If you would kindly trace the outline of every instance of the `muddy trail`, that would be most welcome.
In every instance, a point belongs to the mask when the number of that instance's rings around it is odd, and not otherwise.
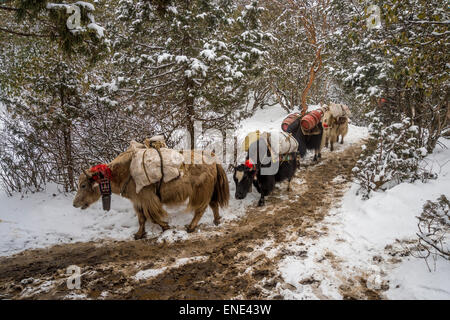
[[[333,205],[340,199],[348,187],[351,180],[351,171],[361,151],[360,144],[348,147],[340,152],[329,153],[317,164],[302,164],[290,191],[286,192],[286,184],[281,184],[266,200],[266,206],[262,208],[256,207],[256,203],[249,207],[245,216],[241,219],[222,223],[219,227],[199,225],[199,230],[184,241],[169,243],[159,243],[156,239],[92,242],[58,245],[46,249],[28,250],[10,257],[0,258],[0,299],[58,299],[79,298],[102,299],[283,299],[274,288],[288,286],[277,270],[277,263],[286,255],[307,255],[307,251],[291,252],[282,245],[298,239],[317,239],[327,233],[327,226],[320,223]],[[365,285],[365,278],[347,279],[348,284],[340,287],[343,298],[367,299],[378,299],[382,297],[380,293],[368,289]],[[68,290],[67,285],[67,268],[70,264],[81,267],[81,289]],[[315,279],[306,279],[304,285],[316,286]],[[322,259],[334,260],[333,254],[327,251]]]

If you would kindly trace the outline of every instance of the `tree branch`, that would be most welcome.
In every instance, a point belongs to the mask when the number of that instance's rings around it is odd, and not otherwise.
[[[37,34],[33,33],[28,33],[17,31],[9,30],[4,28],[0,28],[0,31],[2,31],[13,34],[21,36],[34,37],[50,37],[50,35]]]

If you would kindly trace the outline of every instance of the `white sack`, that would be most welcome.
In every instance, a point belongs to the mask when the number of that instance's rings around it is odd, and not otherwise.
[[[345,105],[341,104],[337,104],[331,103],[328,107],[331,113],[335,118],[344,117],[349,117],[351,114],[349,107]]]
[[[295,138],[289,133],[282,131],[276,131],[272,132],[263,132],[258,135],[258,132],[253,132],[249,133],[243,143],[243,150],[248,152],[248,147],[255,142],[260,138],[264,139],[268,145],[270,145],[272,156],[274,156],[297,152],[299,144]]]
[[[130,172],[136,184],[136,192],[139,193],[143,187],[160,181],[162,177],[161,170],[161,161],[157,150],[153,148],[147,148],[142,144],[132,141],[130,144],[133,155],[130,167]],[[168,182],[184,174],[180,168],[183,163],[184,159],[183,155],[173,149],[165,148],[159,148],[163,161],[164,182]]]
[[[297,152],[298,148],[299,145],[297,140],[290,134],[286,132],[282,131],[274,133],[271,135],[276,134],[278,137],[278,148],[272,148],[275,153],[281,155],[290,153]]]

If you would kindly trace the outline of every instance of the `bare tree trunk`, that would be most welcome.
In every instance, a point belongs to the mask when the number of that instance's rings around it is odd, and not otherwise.
[[[320,35],[326,31],[328,27],[327,21],[326,10],[329,6],[329,0],[319,0],[317,4],[320,9],[316,12],[316,16],[309,8],[311,8],[311,4],[306,1],[299,1],[289,0],[291,6],[300,12],[300,19],[305,29],[308,41],[315,50],[315,57],[309,71],[308,82],[302,92],[301,98],[302,114],[306,113],[308,108],[307,103],[307,96],[316,78],[317,73],[319,72],[322,66],[322,59],[321,55],[322,47],[319,43],[320,41]],[[316,17],[319,18],[319,26],[316,26],[317,22]]]
[[[194,123],[195,121],[195,109],[194,105],[195,99],[191,94],[191,90],[193,86],[192,81],[186,77],[185,82],[185,107],[186,113],[185,113],[187,129],[190,135],[190,146],[191,150],[195,150],[195,135],[194,137],[195,127]]]
[[[309,75],[308,82],[306,86],[302,92],[301,102],[302,110],[302,114],[306,113],[308,109],[307,103],[307,99],[308,93],[316,77],[317,71],[318,73],[322,65],[321,52],[321,48],[320,46],[316,52],[316,57],[310,69]]]
[[[67,191],[74,191],[75,182],[74,175],[73,157],[72,146],[71,127],[67,127],[63,129],[64,143],[65,156],[66,164],[65,164],[67,172],[68,184],[66,192]]]

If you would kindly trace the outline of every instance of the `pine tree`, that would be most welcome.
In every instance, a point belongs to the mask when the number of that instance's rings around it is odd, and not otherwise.
[[[347,2],[333,1],[333,8],[347,23],[343,23],[337,30],[335,41],[330,42],[330,46],[335,48],[335,62],[332,67],[335,76],[349,95],[353,95],[365,112],[377,107],[394,121],[400,121],[403,116],[410,117],[420,130],[426,130],[431,134],[426,147],[431,153],[442,131],[449,125],[446,116],[448,109],[448,64],[449,56],[446,43],[448,42],[448,17],[447,2],[442,0],[428,1],[415,0],[411,1],[390,0],[374,2],[380,7],[381,26],[377,28],[367,28],[367,20],[369,16],[367,2]],[[380,97],[384,102],[379,105]]]
[[[67,53],[84,54],[94,58],[106,49],[107,43],[104,38],[104,28],[99,25],[95,20],[94,14],[95,8],[91,3],[83,1],[75,1],[71,3],[61,3],[44,0],[5,0],[0,3],[0,18],[2,22],[0,29],[0,44],[4,45],[11,41],[21,38],[27,38],[37,40],[51,41]]]
[[[258,17],[261,10],[255,1],[238,11],[232,1],[225,0],[219,1],[196,0],[176,2],[120,1],[117,16],[123,24],[119,27],[114,58],[116,64],[121,70],[116,82],[119,88],[117,92],[123,95],[121,102],[125,107],[151,116],[157,124],[158,131],[165,134],[170,139],[175,128],[186,127],[191,136],[191,146],[194,147],[194,121],[201,121],[204,129],[213,128],[225,129],[234,127],[238,116],[248,95],[248,78],[257,71],[256,63],[264,50],[263,41],[265,35],[261,32]]]
[[[65,191],[74,190],[75,186],[75,174],[76,170],[73,137],[74,123],[86,115],[84,91],[86,87],[83,68],[88,66],[82,64],[81,60],[67,60],[53,47],[44,48],[35,43],[15,52],[16,56],[25,58],[27,62],[9,66],[7,73],[11,75],[7,83],[2,84],[2,94],[0,99],[6,107],[5,121],[7,124],[2,135],[17,134],[22,135],[22,140],[14,141],[22,146],[15,145],[11,146],[12,151],[23,149],[38,150],[42,161],[46,163],[41,170],[51,169],[52,176],[47,175],[47,181],[53,181],[64,185]],[[29,50],[34,50],[36,56],[28,56]],[[27,170],[27,163],[23,163],[24,169]]]

